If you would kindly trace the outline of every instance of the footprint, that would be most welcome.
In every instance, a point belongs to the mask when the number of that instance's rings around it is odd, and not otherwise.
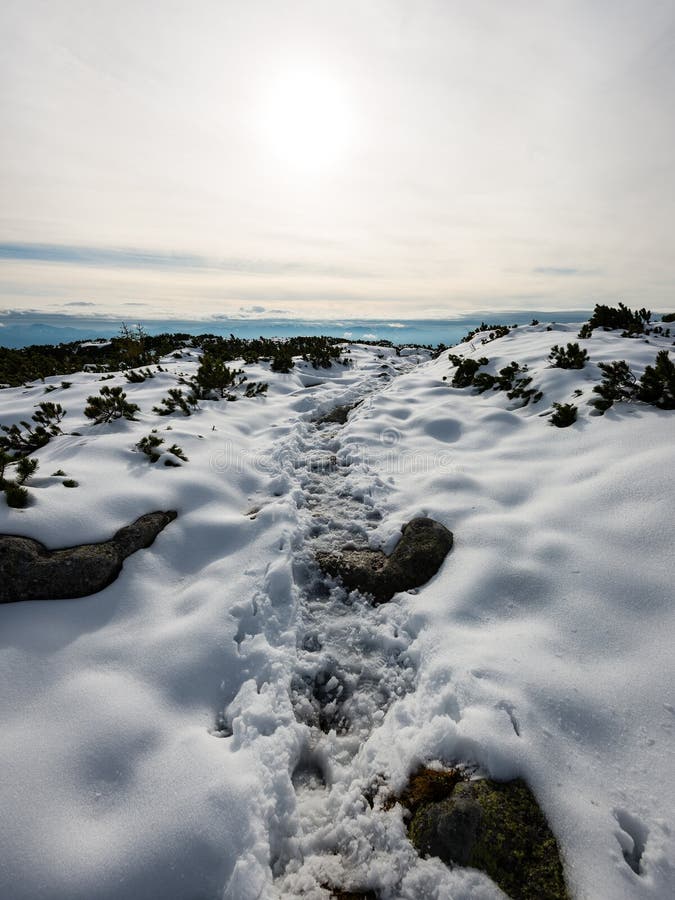
[[[647,826],[636,816],[623,809],[617,808],[613,812],[621,830],[617,835],[617,839],[622,850],[624,860],[637,875],[642,875],[641,862],[649,832]]]
[[[521,735],[520,725],[515,713],[515,706],[507,701],[501,701],[497,704],[497,708],[505,711],[508,715],[515,733],[519,738]]]
[[[326,776],[322,765],[318,758],[313,754],[305,753],[296,766],[292,774],[292,783],[296,791],[304,789],[307,790],[315,790],[325,788],[327,783]]]

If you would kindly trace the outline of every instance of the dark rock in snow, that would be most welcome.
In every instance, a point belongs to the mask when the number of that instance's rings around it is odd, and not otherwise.
[[[362,403],[362,401],[357,401],[356,403],[337,406],[331,411],[317,419],[315,424],[327,424],[331,423],[342,424],[346,423],[350,412]]]
[[[323,553],[317,555],[317,560],[322,569],[332,576],[339,576],[347,588],[371,594],[377,602],[387,602],[395,593],[418,587],[429,581],[438,571],[453,544],[453,535],[445,526],[429,518],[421,517],[410,521],[402,528],[402,537],[391,556],[387,557],[382,551],[368,549],[346,549],[337,554]]]
[[[410,839],[420,854],[438,857],[448,864],[471,866],[485,872],[513,900],[568,900],[557,843],[532,793],[524,781],[518,779],[506,782],[481,779],[474,781],[460,781],[448,796],[442,787],[439,799],[428,798],[415,807],[408,827]],[[444,775],[426,770],[427,775]]]
[[[124,559],[140,549],[149,547],[157,536],[177,515],[175,511],[157,511],[142,516],[131,524],[122,528],[108,541],[56,550],[49,550],[41,543],[31,538],[12,535],[0,535],[0,603],[30,600],[75,598],[91,595],[103,589],[115,580],[121,571]]]

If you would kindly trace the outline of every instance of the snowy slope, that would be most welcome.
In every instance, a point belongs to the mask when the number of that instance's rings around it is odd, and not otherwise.
[[[41,449],[30,508],[14,511],[0,502],[0,531],[30,535],[53,547],[109,538],[117,528],[154,509],[177,509],[178,517],[148,549],[128,558],[117,582],[91,598],[0,606],[1,769],[0,898],[186,898],[329,897],[326,885],[378,889],[383,897],[484,898],[503,896],[483,874],[419,859],[407,840],[400,807],[367,802],[378,785],[397,791],[420,762],[473,762],[495,777],[525,776],[559,837],[571,889],[578,898],[670,898],[675,892],[673,729],[674,725],[672,456],[675,416],[641,404],[620,404],[599,418],[586,406],[600,361],[626,358],[638,375],[667,339],[644,341],[601,332],[584,342],[592,362],[579,372],[549,368],[549,347],[575,339],[577,326],[522,327],[487,345],[461,345],[454,353],[489,357],[492,373],[513,360],[526,363],[544,399],[520,410],[502,393],[453,389],[447,353],[437,359],[354,345],[352,367],[273,374],[264,363],[245,367],[250,379],[270,381],[268,396],[231,403],[204,402],[194,416],[159,418],[150,412],[181,374],[195,371],[197,353],[162,361],[167,371],[137,386],[113,378],[141,408],[140,420],[93,427],[82,413],[87,397],[100,387],[96,373],[68,376],[73,387],[44,395],[44,385],[0,391],[0,423],[17,422],[44,398],[66,406],[65,434]],[[393,549],[402,525],[415,515],[430,515],[455,532],[455,547],[435,580],[378,608],[322,578],[312,563],[315,549],[353,542]],[[131,448],[141,436],[168,428],[167,444],[177,442],[190,460],[178,469],[153,464]],[[571,401],[581,388],[579,421],[568,429],[549,427],[551,403]],[[361,399],[345,426],[313,423],[322,412]],[[645,846],[638,875],[623,860],[633,841]],[[81,486],[68,490],[51,473],[61,468]]]

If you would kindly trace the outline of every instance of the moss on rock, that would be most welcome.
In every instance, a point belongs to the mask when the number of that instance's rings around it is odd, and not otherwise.
[[[410,840],[421,854],[439,857],[448,864],[471,866],[484,872],[513,900],[568,900],[558,845],[533,794],[524,781],[520,779],[504,782],[483,779],[472,781],[459,780],[456,772],[440,772],[424,769],[411,779],[411,785],[400,799],[412,812],[408,828]]]

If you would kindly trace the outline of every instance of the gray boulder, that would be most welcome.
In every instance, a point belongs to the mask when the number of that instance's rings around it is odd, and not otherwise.
[[[440,523],[424,516],[410,521],[402,528],[402,536],[393,553],[388,557],[381,551],[367,548],[357,549],[346,549],[336,554],[326,553],[317,554],[317,562],[326,573],[341,578],[346,587],[370,594],[379,603],[388,601],[398,592],[418,587],[429,581],[438,571],[453,544],[453,534]]]
[[[150,546],[156,537],[177,515],[175,511],[157,511],[142,516],[131,524],[122,528],[109,541],[50,551],[41,543],[31,538],[12,535],[0,535],[0,603],[34,600],[74,598],[87,596],[102,590],[118,577],[125,559],[138,550]]]

